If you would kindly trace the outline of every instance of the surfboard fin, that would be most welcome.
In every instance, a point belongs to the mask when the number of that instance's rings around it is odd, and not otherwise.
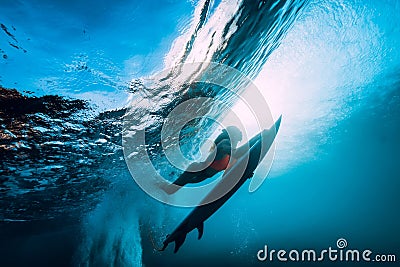
[[[186,238],[186,233],[184,234],[179,235],[179,237],[175,240],[175,244],[174,253],[176,253],[182,245],[184,242]]]
[[[204,222],[203,222],[197,227],[198,231],[198,240],[200,240],[203,235],[204,227]]]

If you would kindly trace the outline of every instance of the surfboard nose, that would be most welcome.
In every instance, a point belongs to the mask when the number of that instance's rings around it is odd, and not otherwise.
[[[278,129],[279,130],[282,118],[282,113],[276,121],[274,125],[276,133],[277,131],[278,133]]]
[[[272,127],[267,130],[263,136],[263,141],[264,143],[262,148],[261,155],[257,155],[260,159],[260,163],[262,161],[265,156],[271,148],[272,145],[279,130],[282,118],[281,114],[278,119],[277,119]],[[248,189],[250,193],[255,192],[262,184],[267,177],[268,173],[269,173],[269,169],[272,163],[271,162],[267,171],[264,176],[259,176],[257,175],[252,178]]]

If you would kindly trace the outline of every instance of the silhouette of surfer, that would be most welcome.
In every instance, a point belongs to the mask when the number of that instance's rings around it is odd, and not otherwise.
[[[164,251],[170,243],[175,243],[174,253],[176,253],[185,241],[187,234],[196,229],[198,230],[198,240],[203,236],[205,221],[209,218],[229,200],[246,181],[246,180],[254,176],[254,172],[260,163],[267,154],[271,147],[274,141],[281,123],[281,115],[270,129],[264,129],[252,138],[245,144],[234,149],[234,154],[230,157],[237,159],[236,164],[226,171],[224,179],[238,178],[238,181],[224,194],[217,199],[213,200],[211,199],[221,188],[225,186],[222,181],[215,186],[209,193],[185,218],[164,240],[162,247],[158,247],[153,243],[154,247],[159,251]],[[216,148],[225,139],[222,134],[215,140]],[[238,172],[234,171],[243,167],[242,164],[246,164],[244,170]],[[182,184],[190,182],[189,178],[186,182],[182,177]],[[237,143],[231,142],[232,147],[236,147]],[[180,176],[174,183],[177,183],[181,178]],[[225,163],[220,165],[225,168]],[[180,186],[171,186],[175,188]],[[211,203],[207,201],[212,200]],[[213,162],[215,161],[213,157]]]
[[[212,148],[210,154],[204,162],[196,162],[191,164],[184,173],[171,184],[163,186],[162,188],[167,194],[172,194],[179,190],[183,186],[190,183],[199,183],[226,169],[236,161],[232,156],[235,152],[237,144],[242,140],[242,133],[236,126],[230,126],[225,129],[222,132],[214,141],[215,144]]]

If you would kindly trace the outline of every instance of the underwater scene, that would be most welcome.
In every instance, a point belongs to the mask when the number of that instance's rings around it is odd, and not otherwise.
[[[400,0],[148,0],[80,1],[76,0],[0,0],[0,266],[345,266],[398,266],[400,258]]]

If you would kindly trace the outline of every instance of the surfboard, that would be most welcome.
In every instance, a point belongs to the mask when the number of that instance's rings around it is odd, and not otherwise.
[[[195,229],[198,229],[198,239],[202,239],[204,228],[204,222],[210,217],[225,203],[230,199],[233,195],[247,180],[253,176],[255,170],[267,153],[272,145],[280,126],[281,116],[279,118],[271,128],[264,130],[258,134],[255,142],[250,147],[236,162],[233,166],[225,171],[222,179],[200,203],[182,222],[171,234],[167,236],[163,243],[163,247],[157,250],[162,251],[166,249],[169,243],[175,242],[174,254],[177,252],[184,242],[188,233]],[[211,199],[215,199],[216,194],[221,194],[226,188],[230,188],[223,196],[214,201],[210,201]]]

